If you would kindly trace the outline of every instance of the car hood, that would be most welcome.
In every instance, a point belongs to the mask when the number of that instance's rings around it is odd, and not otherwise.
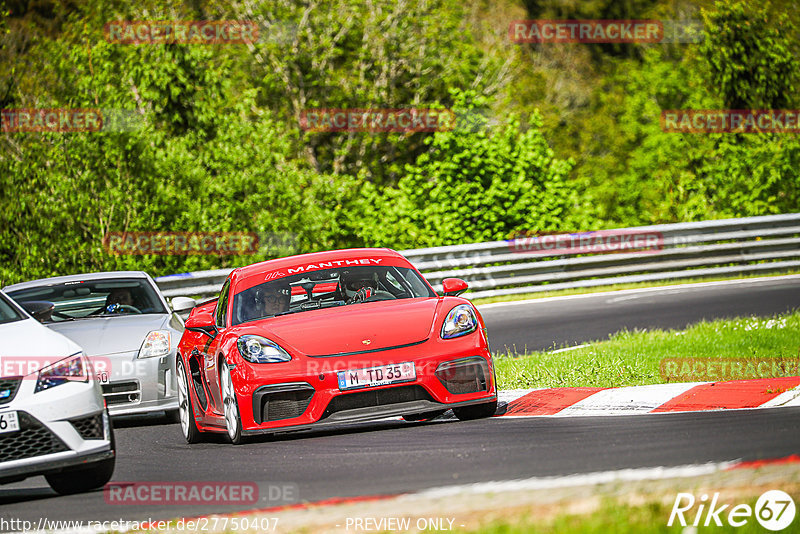
[[[0,337],[3,341],[0,345],[0,357],[26,357],[51,358],[66,357],[81,351],[81,347],[74,342],[59,334],[48,329],[32,318],[28,318],[21,321],[15,321],[10,323],[0,324]]]
[[[88,356],[99,356],[139,350],[147,334],[153,330],[165,329],[170,317],[164,314],[147,314],[143,315],[119,316],[113,317],[96,317],[71,321],[48,323],[49,328],[62,334],[82,346]],[[178,340],[173,338],[172,343],[177,344]]]
[[[278,338],[274,340],[309,356],[324,356],[374,350],[421,342],[429,337],[439,301],[434,298],[426,298],[366,303],[329,309],[308,311],[260,321],[268,335]]]

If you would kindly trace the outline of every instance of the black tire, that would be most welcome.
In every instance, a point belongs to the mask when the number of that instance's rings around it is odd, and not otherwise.
[[[190,381],[186,370],[184,366],[182,357],[178,356],[177,360],[176,369],[178,388],[179,407],[178,412],[178,419],[184,437],[189,444],[200,443],[203,438],[202,433],[197,426],[194,417],[194,410],[191,393],[189,387]]]
[[[61,495],[68,495],[82,493],[103,487],[112,478],[115,466],[116,456],[77,468],[69,468],[57,473],[48,474],[44,477],[52,489]],[[111,450],[115,451],[115,440],[113,428],[110,423],[111,445]]]
[[[181,424],[181,415],[180,410],[166,410],[165,413],[164,420],[169,424]]]
[[[453,412],[458,419],[462,421],[472,420],[491,417],[497,412],[497,399],[488,403],[479,404],[461,407],[457,408],[453,408]]]
[[[222,371],[220,378],[221,384],[221,389],[227,434],[232,444],[238,445],[243,443],[242,428],[241,418],[230,373],[230,369],[224,359],[221,363]]]
[[[423,421],[427,421],[444,414],[447,410],[436,410],[434,411],[425,412],[417,414],[403,415],[402,417],[405,421],[416,422]]]

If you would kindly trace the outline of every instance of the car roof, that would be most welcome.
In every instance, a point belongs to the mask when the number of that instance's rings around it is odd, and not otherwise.
[[[3,288],[6,293],[19,290],[37,287],[60,284],[68,282],[128,278],[149,278],[148,274],[142,271],[113,271],[111,272],[103,272],[79,274],[39,279],[10,285]]]
[[[269,260],[238,268],[233,270],[230,276],[232,283],[245,288],[255,285],[252,279],[257,279],[259,283],[264,281],[264,273],[301,265],[314,264],[322,262],[340,261],[365,258],[390,259],[411,265],[399,252],[386,248],[354,248],[311,253],[291,256]]]

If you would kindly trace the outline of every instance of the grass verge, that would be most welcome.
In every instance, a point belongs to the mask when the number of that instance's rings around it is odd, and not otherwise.
[[[479,533],[484,534],[593,534],[674,533],[701,532],[718,533],[735,533],[739,534],[768,532],[754,517],[747,518],[744,525],[736,527],[727,523],[727,513],[731,506],[745,504],[754,510],[757,499],[751,498],[743,502],[729,503],[728,509],[718,516],[722,526],[715,525],[712,518],[707,527],[703,525],[707,514],[702,512],[699,527],[691,527],[698,510],[694,509],[688,516],[687,526],[683,527],[675,520],[672,526],[667,526],[665,518],[670,517],[671,507],[665,503],[653,500],[641,505],[629,505],[614,499],[605,499],[595,511],[587,514],[573,513],[562,514],[549,521],[544,521],[525,515],[509,520],[503,520],[485,525],[473,530],[458,530],[463,534]],[[785,531],[796,531],[798,518],[795,518],[795,529],[790,528]],[[793,497],[796,503],[799,495],[794,494]]]
[[[698,323],[685,330],[622,331],[613,335],[607,340],[584,347],[558,353],[536,352],[518,356],[511,353],[494,355],[499,389],[557,387],[617,387],[665,383],[671,381],[692,381],[687,379],[673,380],[661,374],[661,360],[677,358],[710,360],[735,359],[757,366],[759,362],[773,359],[800,360],[800,310],[791,313],[767,317],[751,317]],[[722,377],[717,379],[758,378],[767,375]],[[716,379],[711,376],[703,376],[697,380]]]

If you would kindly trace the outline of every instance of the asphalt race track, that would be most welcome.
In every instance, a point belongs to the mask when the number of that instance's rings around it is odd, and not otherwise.
[[[674,466],[715,461],[765,459],[800,453],[799,408],[604,417],[554,418],[499,418],[469,422],[449,421],[426,423],[383,422],[322,431],[261,438],[235,448],[222,437],[208,443],[190,446],[184,442],[178,426],[157,419],[117,421],[118,460],[113,482],[168,481],[218,481],[257,482],[261,501],[254,507],[263,508],[288,503],[281,500],[270,501],[270,487],[295,488],[290,500],[315,501],[329,498],[400,493],[453,484],[570,474],[640,467]],[[800,278],[760,282],[610,295],[491,307],[484,310],[494,351],[510,345],[544,348],[602,338],[621,328],[677,328],[704,318],[772,314],[800,306]],[[42,516],[52,520],[133,520],[162,519],[244,509],[252,506],[230,507],[126,505],[107,505],[102,491],[67,497],[57,496],[40,477],[0,487],[0,518],[38,521]]]

